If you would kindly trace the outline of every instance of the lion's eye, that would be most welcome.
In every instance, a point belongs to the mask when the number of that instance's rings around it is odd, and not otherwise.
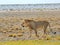
[[[23,22],[23,24],[24,24],[24,23]]]
[[[23,25],[23,27],[24,27],[24,26]]]

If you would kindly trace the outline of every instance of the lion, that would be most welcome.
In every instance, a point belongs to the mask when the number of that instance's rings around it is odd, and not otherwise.
[[[27,19],[25,20],[24,21],[22,24],[23,27],[29,27],[30,31],[30,36],[31,38],[31,33],[33,29],[35,32],[35,34],[38,38],[39,36],[37,33],[37,29],[39,28],[43,28],[44,32],[44,34],[47,34],[47,31],[46,30],[49,25],[49,27],[51,30],[50,25],[48,21],[40,21],[28,20]]]

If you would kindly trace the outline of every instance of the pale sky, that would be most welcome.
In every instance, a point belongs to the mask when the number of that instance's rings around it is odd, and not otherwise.
[[[0,4],[38,4],[49,3],[60,3],[60,0],[0,0]]]

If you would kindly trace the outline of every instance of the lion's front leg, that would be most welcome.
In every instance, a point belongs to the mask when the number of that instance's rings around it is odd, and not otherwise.
[[[37,35],[37,30],[35,30],[36,37],[39,37],[38,33]]]
[[[30,28],[30,33],[29,38],[31,38],[32,34],[31,35],[32,31]]]

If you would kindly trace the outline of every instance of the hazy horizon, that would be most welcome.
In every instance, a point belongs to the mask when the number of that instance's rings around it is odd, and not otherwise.
[[[60,0],[0,0],[0,4],[43,4],[54,3],[60,3]]]
[[[42,4],[60,4],[60,3],[39,3]],[[20,5],[20,4],[0,4],[1,5]],[[22,5],[24,4],[21,4],[21,6]],[[30,4],[25,4],[28,5]],[[38,2],[37,4],[39,4]]]

